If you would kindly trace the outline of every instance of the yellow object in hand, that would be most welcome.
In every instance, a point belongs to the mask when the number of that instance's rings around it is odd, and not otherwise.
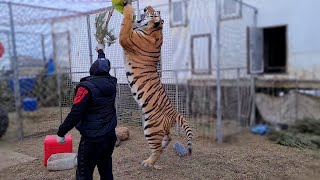
[[[112,4],[115,8],[116,10],[122,14],[123,14],[124,3],[123,0],[112,0]]]
[[[112,0],[112,4],[115,8],[116,10],[122,14],[123,14],[124,4],[124,0]],[[136,20],[136,16],[134,14],[133,18],[134,22]]]

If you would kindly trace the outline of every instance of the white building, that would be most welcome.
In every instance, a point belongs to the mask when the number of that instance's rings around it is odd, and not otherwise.
[[[240,7],[238,3],[232,4],[233,0],[221,0],[221,17],[234,13],[235,17],[221,21],[220,26],[221,62],[221,68],[249,67],[250,61],[247,54],[249,47],[248,42],[247,27],[255,27],[259,28],[264,41],[255,41],[261,45],[254,47],[255,53],[261,52],[254,61],[260,61],[260,69],[263,74],[259,76],[259,79],[273,79],[290,80],[294,79],[310,81],[315,80],[320,78],[320,58],[320,36],[315,35],[320,31],[320,25],[316,19],[317,7],[320,7],[320,2],[316,0],[310,0],[306,2],[287,0],[243,0],[244,4]],[[214,0],[172,0],[172,4],[160,5],[164,1],[156,0],[140,0],[140,7],[149,4],[159,6],[161,10],[166,12],[172,7],[170,14],[171,21],[170,24],[179,23],[179,20],[184,22],[187,14],[186,26],[171,27],[170,31],[172,38],[172,63],[172,69],[194,69],[195,72],[204,70],[211,64],[212,69],[216,69],[217,50],[216,35],[216,1]],[[166,64],[166,59],[163,59],[163,63]],[[211,52],[208,50],[211,45]],[[166,48],[164,44],[164,52]]]
[[[289,0],[243,0],[243,2],[231,0],[220,0],[220,13],[222,20],[218,23],[216,4],[219,0],[172,0],[168,1],[156,0],[140,0],[139,7],[141,11],[145,6],[151,5],[161,12],[161,16],[165,21],[161,69],[165,71],[178,70],[192,70],[188,71],[178,71],[179,80],[196,79],[214,79],[218,55],[217,39],[220,38],[220,54],[221,68],[241,68],[241,76],[246,77],[253,61],[256,69],[260,71],[258,78],[264,80],[271,79],[312,81],[320,78],[320,73],[316,73],[320,70],[320,37],[316,35],[320,28],[320,24],[316,22],[315,15],[320,2],[316,0],[309,0],[305,2]],[[53,29],[54,33],[59,33],[69,31],[71,38],[70,46],[71,52],[70,56],[72,72],[83,72],[90,68],[86,22],[86,17],[68,19],[67,26],[65,21],[55,23]],[[123,53],[120,45],[117,43],[107,48],[107,57],[111,60],[113,67],[123,67]],[[115,11],[110,24],[116,35],[119,34],[122,15]],[[221,76],[226,79],[236,78],[236,69],[230,70],[221,70]],[[94,15],[90,15],[92,42],[92,49],[96,44],[94,37]],[[172,72],[162,72],[163,79],[172,79]],[[126,83],[124,73],[121,69],[116,72],[118,76],[123,74],[123,82]],[[256,27],[255,31],[247,31],[251,27]],[[97,54],[93,51],[93,61]],[[133,7],[138,8],[137,3]]]

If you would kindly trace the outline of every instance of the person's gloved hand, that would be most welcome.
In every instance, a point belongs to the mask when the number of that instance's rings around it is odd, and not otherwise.
[[[57,136],[57,142],[60,144],[64,144],[66,142],[65,137],[63,137]]]
[[[99,50],[103,50],[104,52],[105,46],[106,45],[101,44],[97,44],[96,49],[95,49],[98,53]]]

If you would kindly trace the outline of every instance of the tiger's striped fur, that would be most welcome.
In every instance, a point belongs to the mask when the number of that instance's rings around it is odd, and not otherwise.
[[[162,32],[163,24],[164,22],[156,11],[150,6],[145,9],[145,18],[141,21],[139,26],[133,28],[133,19],[134,11],[131,5],[126,5],[124,9],[124,17],[120,33],[120,43],[124,50],[125,56],[125,64],[127,79],[131,89],[134,98],[142,109],[143,113],[145,117],[143,127],[144,125],[144,134],[147,141],[152,152],[151,156],[146,160],[142,162],[145,167],[154,167],[154,163],[158,160],[163,151],[168,145],[171,140],[170,133],[170,128],[174,126],[177,123],[185,130],[188,141],[188,153],[191,154],[192,150],[192,140],[193,134],[185,118],[178,112],[174,108],[165,92],[163,85],[157,72],[157,65],[160,60],[161,54],[161,48],[163,39]]]

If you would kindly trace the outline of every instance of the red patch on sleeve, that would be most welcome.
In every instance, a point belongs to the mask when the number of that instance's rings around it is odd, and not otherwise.
[[[88,90],[82,87],[79,87],[77,91],[76,96],[74,99],[74,104],[77,104],[81,102],[86,95],[87,93],[88,95]]]

